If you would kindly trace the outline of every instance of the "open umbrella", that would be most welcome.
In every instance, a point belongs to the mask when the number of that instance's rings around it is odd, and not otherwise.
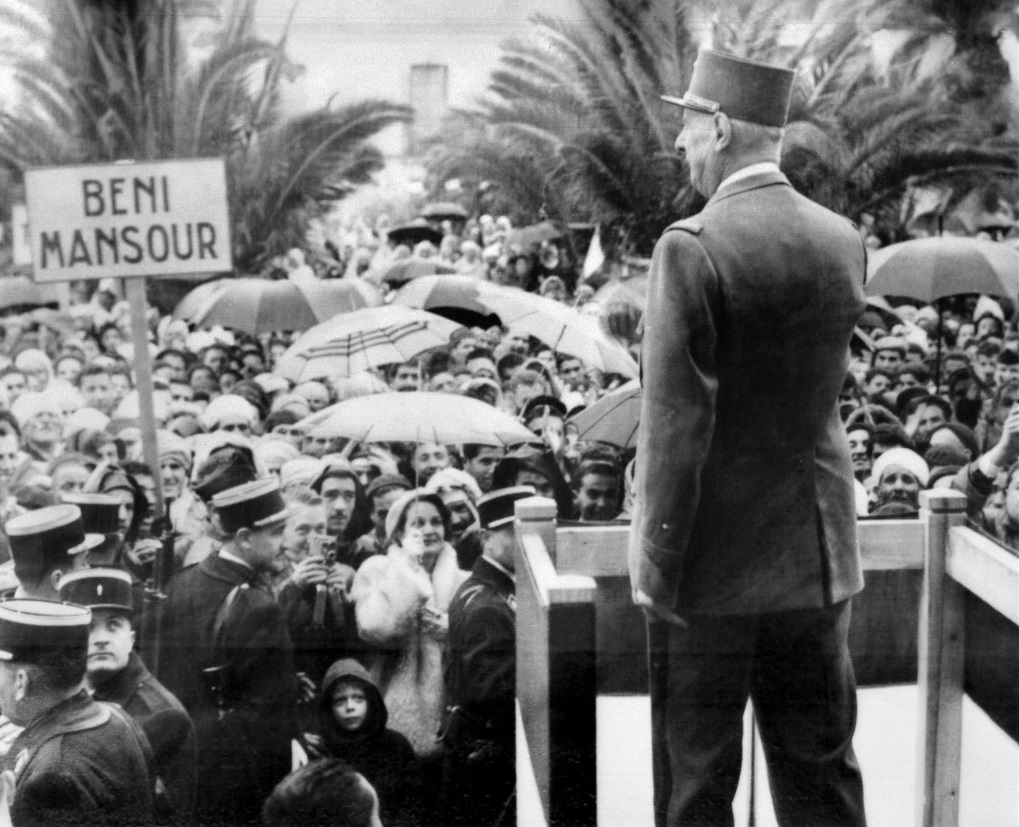
[[[443,235],[440,231],[434,230],[424,218],[419,218],[411,222],[394,227],[388,231],[388,239],[398,244],[406,244],[412,247],[421,241],[429,241],[437,246],[441,243]]]
[[[178,302],[173,311],[173,318],[188,320],[195,318],[196,314],[203,308],[213,295],[228,287],[235,280],[224,278],[218,278],[204,283],[192,289]]]
[[[286,280],[273,281],[257,278],[222,279],[223,287],[217,287],[212,283],[199,286],[195,291],[204,291],[196,300],[186,296],[174,311],[174,316],[192,322],[198,329],[218,325],[255,334],[289,330],[305,330],[338,315],[379,304],[381,299],[375,287],[361,279],[342,279],[301,282]]]
[[[398,287],[410,281],[424,276],[435,275],[446,275],[456,273],[456,269],[453,265],[443,262],[437,259],[412,257],[391,262],[383,269],[380,280],[394,287]]]
[[[436,310],[443,308],[456,308],[486,315],[496,315],[504,325],[537,338],[558,352],[575,356],[591,367],[632,378],[637,376],[637,365],[624,347],[605,333],[596,318],[579,312],[560,303],[514,287],[500,285],[466,276],[427,276],[414,280],[397,291],[392,304]]]
[[[444,445],[470,443],[495,446],[506,446],[535,441],[535,435],[510,415],[472,398],[452,394],[428,392],[408,392],[398,394],[388,393],[359,397],[341,402],[314,415],[314,420],[298,422],[298,427],[308,424],[307,434],[317,437],[343,437],[361,442],[431,442]]]
[[[432,220],[438,220],[465,221],[468,217],[468,211],[461,206],[453,202],[433,202],[425,206],[421,213],[421,217]]]
[[[274,368],[274,373],[294,382],[300,382],[326,377],[347,377],[378,366],[409,361],[429,349],[448,344],[450,335],[461,326],[438,315],[422,310],[399,306],[383,306],[351,312],[308,330],[285,351]]]
[[[624,449],[636,447],[642,399],[642,391],[638,379],[628,382],[570,418],[577,431],[578,441],[602,442]]]
[[[49,283],[38,284],[25,276],[0,277],[0,309],[41,307],[48,304],[55,304],[59,302],[58,285]]]
[[[535,224],[511,230],[504,241],[507,247],[517,246],[523,248],[534,246],[539,246],[544,242],[556,240],[562,237],[562,231],[553,223],[549,221],[543,221]]]
[[[646,304],[649,277],[645,274],[632,277],[624,280],[612,279],[599,288],[592,299],[603,307],[613,303],[622,303],[631,305],[643,311]]]
[[[940,385],[941,341],[941,299],[952,295],[978,293],[1019,300],[1019,250],[1002,243],[956,236],[941,236],[913,240],[891,245],[873,252],[868,263],[868,280],[864,291],[870,295],[887,296],[904,296],[935,304],[938,310],[938,326],[936,368],[936,382]]]

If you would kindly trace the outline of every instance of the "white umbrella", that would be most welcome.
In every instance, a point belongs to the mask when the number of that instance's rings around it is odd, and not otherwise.
[[[295,383],[327,377],[347,377],[382,365],[406,362],[432,348],[448,344],[450,335],[462,325],[423,310],[397,306],[383,306],[354,311],[313,327],[296,340],[282,355],[273,372]]]
[[[536,436],[513,417],[473,398],[444,393],[424,392],[378,394],[350,399],[325,409],[298,423],[298,427],[307,427],[306,433],[318,437],[343,437],[360,442],[404,442],[448,444],[470,443],[495,446],[505,446],[535,441]]]

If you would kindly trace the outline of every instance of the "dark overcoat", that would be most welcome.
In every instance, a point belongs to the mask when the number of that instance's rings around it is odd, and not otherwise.
[[[137,653],[131,653],[127,667],[96,687],[93,696],[96,700],[118,704],[142,727],[152,749],[155,770],[158,782],[157,808],[160,796],[165,798],[175,822],[186,823],[190,820],[195,801],[197,752],[194,726],[182,704],[160,683],[152,676]]]
[[[253,570],[214,554],[199,564],[179,571],[169,582],[162,623],[163,643],[159,679],[182,703],[195,724],[198,744],[198,795],[196,811],[202,823],[258,823],[262,802],[292,767],[291,739],[298,735],[295,717],[296,683],[291,642],[281,610]],[[202,669],[220,667],[221,692],[212,692]],[[219,615],[222,619],[216,640],[214,636]]]
[[[853,224],[796,193],[781,172],[763,171],[727,185],[714,194],[700,214],[669,226],[656,246],[651,269],[642,350],[643,401],[636,465],[636,503],[629,550],[632,585],[678,613],[747,614],[826,606],[849,598],[863,587],[856,537],[852,470],[845,433],[837,413],[837,399],[847,368],[851,333],[864,308],[865,248]]]
[[[0,768],[15,772],[16,783],[10,818],[16,827],[56,827],[87,824],[99,827],[122,827],[153,824],[154,820],[152,792],[154,783],[149,747],[139,725],[117,707],[95,701],[83,690],[52,708],[34,721],[14,740]]]

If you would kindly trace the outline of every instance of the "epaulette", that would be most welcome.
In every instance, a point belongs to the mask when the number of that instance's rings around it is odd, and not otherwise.
[[[701,219],[697,216],[694,216],[675,222],[668,227],[667,230],[678,229],[688,232],[694,235],[698,235],[702,232],[704,225]]]

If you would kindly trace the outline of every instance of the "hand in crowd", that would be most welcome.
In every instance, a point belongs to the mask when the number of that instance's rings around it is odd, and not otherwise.
[[[448,613],[439,611],[426,603],[421,610],[421,619],[424,630],[430,633],[435,639],[440,641],[445,640],[448,635],[449,625]]]
[[[1012,406],[1003,423],[1000,444],[1012,459],[1019,456],[1019,402]]]
[[[23,727],[14,724],[5,716],[0,715],[0,758],[6,755],[17,736],[23,731]]]
[[[354,569],[350,566],[345,564],[334,562],[329,566],[326,577],[324,582],[329,586],[339,588],[345,596],[349,594],[355,573]]]
[[[305,672],[296,673],[298,688],[298,699],[299,703],[310,703],[315,700],[317,693],[317,688],[315,683]]]
[[[129,553],[138,566],[143,567],[147,566],[153,563],[161,548],[161,542],[153,538],[141,539],[135,543],[133,548]]]
[[[320,735],[308,732],[303,733],[304,746],[309,758],[315,759],[328,757],[324,738]]]
[[[290,577],[291,581],[301,587],[326,583],[330,575],[330,570],[321,556],[315,555],[310,555],[296,563]]]

